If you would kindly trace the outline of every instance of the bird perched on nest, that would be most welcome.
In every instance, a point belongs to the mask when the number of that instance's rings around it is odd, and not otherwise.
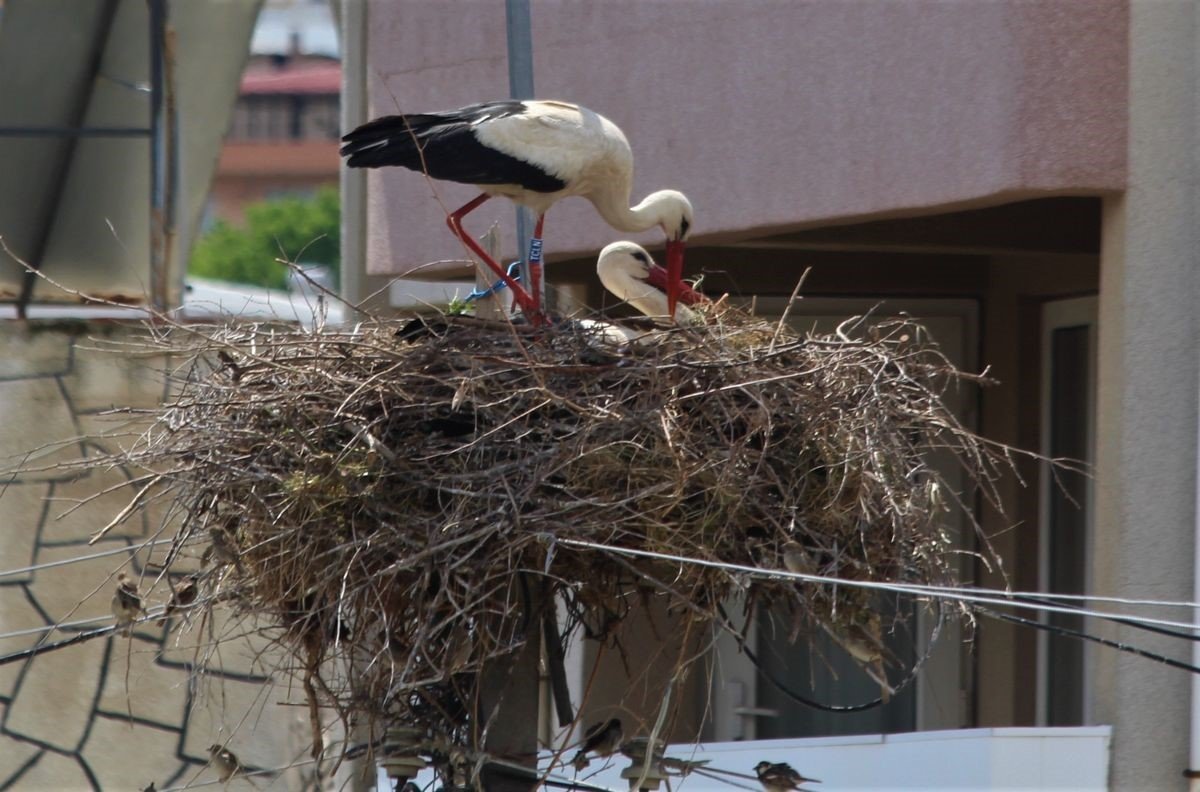
[[[619,750],[624,739],[623,724],[619,718],[612,718],[607,721],[594,724],[586,731],[583,742],[572,761],[575,771],[580,772],[590,764],[587,754],[591,753],[598,758],[608,757]]]
[[[885,662],[886,648],[883,641],[881,617],[873,612],[865,617],[865,623],[842,624],[833,622],[820,621],[822,628],[849,654],[862,665],[864,671],[880,686],[882,703],[887,704],[895,691],[887,680]]]
[[[871,612],[864,623],[844,624],[819,620],[820,625],[834,641],[863,666],[863,670],[880,686],[882,702],[886,704],[894,692],[887,679],[885,664],[885,647],[883,639],[881,619],[878,614]],[[783,565],[791,572],[799,574],[816,575],[819,571],[809,552],[798,542],[789,539],[782,547]]]
[[[633,169],[632,151],[622,131],[610,120],[586,108],[560,101],[504,100],[471,105],[450,111],[386,116],[365,123],[344,136],[341,151],[349,167],[401,166],[439,179],[479,186],[483,194],[449,215],[448,222],[455,235],[511,288],[520,306],[527,314],[540,312],[536,282],[528,292],[461,227],[462,218],[489,198],[499,194],[533,210],[538,216],[535,238],[540,239],[544,214],[556,201],[572,195],[587,198],[609,225],[621,231],[638,232],[660,226],[667,237],[668,299],[672,310],[679,295],[685,242],[692,225],[693,211],[688,198],[676,190],[661,190],[650,194],[635,206],[629,206]]]
[[[125,572],[121,572],[118,576],[117,587],[113,595],[111,605],[118,629],[127,637],[131,635],[133,626],[138,616],[142,614],[144,610],[141,597],[136,583],[131,580]]]
[[[210,540],[210,545],[201,558],[203,563],[211,559],[222,565],[233,565],[239,573],[246,571],[245,570],[232,530],[224,526],[213,526],[209,528]]]
[[[196,602],[199,591],[199,575],[194,574],[186,576],[178,585],[172,585],[172,594],[167,604],[162,617],[159,621],[159,626],[164,626],[172,614],[185,609]]]
[[[672,308],[668,292],[669,276],[666,270],[656,264],[644,248],[630,241],[617,241],[606,246],[598,256],[597,273],[601,282],[609,292],[647,316],[653,317],[670,318],[685,326],[701,324],[703,319],[687,307],[707,299],[685,283],[679,284],[679,299],[682,304]]]
[[[793,790],[802,790],[800,784],[807,783],[821,783],[816,779],[808,778],[803,776],[786,763],[772,763],[765,761],[760,761],[754,768],[756,775],[764,788],[765,792],[789,792]]]
[[[810,555],[800,543],[790,539],[783,546],[783,561],[786,569],[795,574],[817,575],[817,569]]]
[[[232,751],[225,747],[217,744],[213,744],[209,746],[210,764],[217,771],[219,781],[227,782],[236,776],[241,776],[252,785],[257,786],[253,780],[246,775],[246,768]]]

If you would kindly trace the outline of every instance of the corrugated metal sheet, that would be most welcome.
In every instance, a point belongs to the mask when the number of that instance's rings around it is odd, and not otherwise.
[[[29,127],[149,128],[151,120],[151,38],[148,0],[6,0],[0,26],[0,234],[13,252],[72,289],[106,297],[144,301],[150,281],[151,212],[149,135],[61,137],[30,135]],[[182,264],[196,232],[222,138],[229,121],[260,0],[168,0],[167,5],[168,52],[172,53],[178,148],[174,221],[176,233],[170,247],[169,302],[177,302]],[[14,299],[20,290],[25,271],[6,257],[0,261],[0,299]],[[77,298],[38,281],[32,294],[35,301],[73,301]],[[26,128],[20,137],[3,130]]]

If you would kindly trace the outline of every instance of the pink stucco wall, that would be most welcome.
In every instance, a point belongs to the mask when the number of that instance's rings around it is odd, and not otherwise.
[[[611,0],[601,2],[532,1],[537,96],[577,101],[614,119],[630,138],[637,164],[634,200],[654,189],[668,186],[686,191],[696,207],[695,241],[730,238],[888,212],[908,212],[1052,192],[1092,193],[1122,189],[1125,181],[1128,0],[894,0],[888,3],[847,0]],[[371,0],[368,19],[368,85],[372,115],[447,108],[507,96],[504,4],[498,1]],[[368,256],[372,273],[400,272],[422,262],[463,257],[425,180],[409,171],[390,170],[370,176]],[[560,203],[548,216],[546,242],[550,256],[594,251],[620,236],[600,221],[583,198]],[[494,218],[511,224],[511,206],[497,201],[471,215],[468,226],[481,233]],[[451,210],[474,195],[468,187],[439,184],[436,192]],[[658,244],[662,234],[647,232],[641,239]]]

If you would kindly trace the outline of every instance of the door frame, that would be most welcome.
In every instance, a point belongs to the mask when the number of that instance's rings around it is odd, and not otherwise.
[[[1089,328],[1088,338],[1091,357],[1088,367],[1086,433],[1086,462],[1093,463],[1095,459],[1098,331],[1098,296],[1091,296],[1049,300],[1041,306],[1039,338],[1040,375],[1039,392],[1039,452],[1044,458],[1049,455],[1051,436],[1052,339],[1054,331],[1065,328],[1085,326]],[[1044,461],[1039,464],[1038,512],[1038,590],[1048,591],[1050,572],[1050,535],[1051,507],[1049,495],[1054,484],[1049,463]],[[1049,633],[1038,629],[1036,647],[1036,726],[1045,726],[1047,722],[1049,666]],[[1085,513],[1086,517],[1083,578],[1085,591],[1092,591],[1092,567],[1090,563],[1093,529],[1095,480],[1091,475],[1085,478]],[[1083,698],[1082,724],[1091,723],[1092,703],[1090,694],[1093,671],[1091,652],[1083,651]],[[1047,624],[1049,617],[1047,613],[1039,612],[1039,621]]]
[[[941,341],[952,361],[964,371],[977,371],[980,354],[980,301],[973,299],[881,296],[844,298],[836,297],[800,298],[788,312],[790,325],[804,331],[803,318],[848,318],[869,313],[880,318],[905,314],[935,326],[939,319],[959,322],[959,339]],[[961,624],[944,624],[937,647],[917,675],[915,725],[918,731],[961,728],[970,725],[974,666],[966,655]],[[757,670],[730,635],[723,633],[716,638],[713,653],[711,739],[721,741],[756,740],[758,718],[772,715],[758,706]],[[757,297],[754,302],[755,315],[766,319],[779,318],[789,303],[787,297]],[[918,613],[916,657],[923,657],[928,649],[927,641],[936,618],[922,611]],[[957,409],[964,426],[973,430],[979,425],[979,399],[964,398]],[[968,580],[974,575],[969,555],[963,553],[960,571],[961,579]],[[757,632],[754,623],[745,625],[748,645],[757,646]],[[963,519],[964,547],[971,549],[974,537]],[[733,615],[743,613],[739,603],[730,603],[726,610]]]

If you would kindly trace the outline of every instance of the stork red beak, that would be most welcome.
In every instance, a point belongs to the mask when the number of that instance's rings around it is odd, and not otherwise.
[[[668,270],[657,265],[651,265],[646,282],[667,293],[670,300],[670,275]],[[692,288],[680,279],[677,283],[678,293],[678,301],[686,305],[694,305],[705,300],[704,295]],[[671,312],[672,317],[674,313],[673,306]]]
[[[681,296],[685,243],[681,240],[669,240],[666,244],[667,286],[668,314],[673,317],[676,305]]]

